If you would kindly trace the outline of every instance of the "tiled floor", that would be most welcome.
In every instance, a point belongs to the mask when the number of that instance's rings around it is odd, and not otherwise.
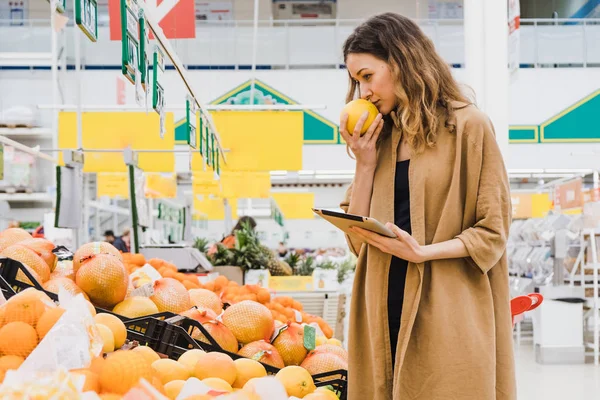
[[[536,363],[533,345],[529,342],[517,348],[516,355],[518,394],[518,400],[590,400],[600,399],[600,367],[592,364],[576,365],[543,365]]]

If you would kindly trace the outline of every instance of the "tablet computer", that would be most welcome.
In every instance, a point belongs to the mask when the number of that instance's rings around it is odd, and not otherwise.
[[[356,226],[379,234],[383,236],[394,238],[398,237],[392,231],[379,221],[373,218],[360,216],[322,209],[314,209],[313,207],[312,211],[343,231],[348,234],[352,232],[348,231],[351,227]]]

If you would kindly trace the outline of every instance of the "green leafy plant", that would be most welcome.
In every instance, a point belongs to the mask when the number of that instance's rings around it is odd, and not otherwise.
[[[322,262],[315,267],[317,268],[327,270],[331,270],[339,268],[338,267],[338,265],[334,262],[330,260],[328,260],[323,262]]]
[[[246,270],[249,269],[264,269],[268,267],[269,259],[263,250],[257,235],[255,231],[251,228],[249,224],[243,224],[242,228],[235,232],[236,240],[235,246],[232,250],[233,256],[233,265],[238,266]]]
[[[216,252],[210,257],[211,263],[215,266],[233,266],[234,256],[233,252],[222,244],[217,242],[216,247]]]
[[[295,269],[295,275],[304,276],[311,276],[313,273],[316,266],[316,263],[314,257],[308,255],[305,259],[298,263]]]
[[[338,282],[341,283],[353,272],[355,271],[356,267],[356,259],[348,258],[343,261],[337,266],[338,276]]]
[[[202,253],[206,254],[208,250],[209,240],[205,238],[196,238],[193,247],[197,249]]]

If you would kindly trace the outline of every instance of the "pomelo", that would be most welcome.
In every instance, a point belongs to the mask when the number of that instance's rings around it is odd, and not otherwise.
[[[345,105],[341,114],[348,113],[347,130],[351,136],[354,132],[355,127],[362,115],[366,112],[368,112],[368,116],[360,131],[361,136],[367,131],[377,116],[379,112],[376,106],[368,100],[360,99],[355,99]]]

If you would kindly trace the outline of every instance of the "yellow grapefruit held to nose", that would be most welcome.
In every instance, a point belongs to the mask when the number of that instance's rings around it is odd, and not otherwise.
[[[342,115],[348,113],[347,130],[351,136],[354,132],[355,127],[362,115],[366,112],[369,114],[360,131],[361,136],[367,131],[377,116],[379,112],[376,106],[368,100],[360,99],[355,99],[346,104],[342,110]]]

